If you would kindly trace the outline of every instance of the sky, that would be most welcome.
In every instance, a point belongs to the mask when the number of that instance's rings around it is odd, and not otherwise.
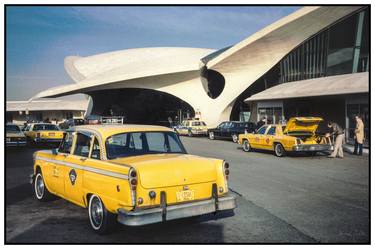
[[[191,47],[219,49],[235,44],[277,20],[295,11],[300,7],[286,6],[263,7],[259,6],[214,6],[179,6],[100,6],[82,7],[76,6],[53,7],[39,6],[6,6],[6,100],[27,100],[39,92],[51,87],[74,83],[64,70],[64,58],[70,55],[87,56],[117,50],[145,47]]]

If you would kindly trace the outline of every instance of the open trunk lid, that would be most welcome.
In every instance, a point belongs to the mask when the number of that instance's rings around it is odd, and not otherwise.
[[[289,119],[289,120],[284,130],[285,135],[286,134],[291,133],[315,133],[319,125],[319,123],[323,121],[323,119],[318,117],[296,117]]]

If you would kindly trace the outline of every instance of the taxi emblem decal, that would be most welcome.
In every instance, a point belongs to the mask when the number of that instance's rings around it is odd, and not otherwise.
[[[69,174],[69,178],[71,182],[72,185],[74,185],[77,177],[77,175],[74,169],[70,170]]]

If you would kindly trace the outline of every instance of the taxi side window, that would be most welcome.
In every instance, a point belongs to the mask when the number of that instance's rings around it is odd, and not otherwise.
[[[276,128],[277,127],[274,126],[270,127],[270,128],[267,133],[269,135],[275,135]]]
[[[74,155],[85,157],[88,157],[89,153],[91,138],[92,137],[79,133],[78,132],[77,137],[76,144],[74,152]]]
[[[264,126],[260,128],[257,132],[257,134],[264,134],[267,128],[267,126]]]
[[[58,150],[61,153],[65,153],[70,154],[71,148],[72,147],[73,135],[71,132],[69,132],[65,134],[64,138],[59,147]]]
[[[100,156],[100,147],[98,139],[95,136],[93,145],[92,149],[91,158],[99,160],[101,159]]]

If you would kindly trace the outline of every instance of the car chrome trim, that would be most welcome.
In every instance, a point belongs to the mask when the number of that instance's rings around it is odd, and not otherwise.
[[[310,144],[306,145],[300,144],[302,145],[297,145],[293,146],[292,150],[298,152],[300,151],[302,152],[307,151],[305,152],[312,151],[329,151],[333,150],[333,146],[329,144]]]
[[[215,200],[213,199],[182,204],[167,206],[165,209],[165,215],[163,212],[163,208],[161,207],[136,211],[128,211],[122,208],[118,209],[118,217],[117,219],[119,223],[130,226],[137,226],[161,222],[165,219],[166,221],[171,220],[195,216],[212,213],[218,211],[231,210],[237,207],[235,197],[233,196],[227,196],[223,197],[219,197],[217,201],[217,210],[215,207]]]
[[[42,160],[47,162],[59,164],[65,166],[83,170],[107,176],[123,179],[128,180],[128,175],[124,174],[122,174],[106,170],[96,168],[87,166],[82,166],[77,164],[66,162],[64,162],[52,159],[39,156],[38,157],[37,155],[36,160]]]

